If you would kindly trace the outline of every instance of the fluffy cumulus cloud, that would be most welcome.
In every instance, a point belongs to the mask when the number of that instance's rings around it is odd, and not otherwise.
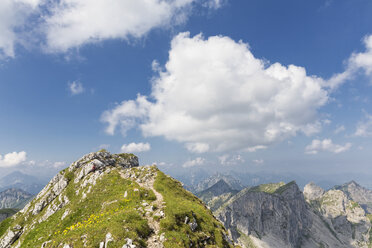
[[[359,122],[357,125],[356,130],[354,134],[355,136],[364,137],[371,137],[372,135],[372,115],[369,115],[367,114],[364,120]]]
[[[201,157],[197,157],[197,158],[193,160],[189,160],[187,161],[182,165],[184,168],[198,166],[203,165],[205,163],[205,159]]]
[[[38,7],[42,0],[1,0],[0,3],[0,57],[15,57],[15,46],[20,40],[20,34],[25,26],[27,22],[27,18],[38,9]]]
[[[121,151],[125,153],[130,153],[143,152],[148,151],[152,148],[151,147],[149,143],[128,143],[130,144],[125,144],[121,147]]]
[[[25,162],[27,158],[27,153],[24,151],[20,151],[22,152],[14,152],[3,155],[0,155],[0,167],[10,167],[18,165],[23,162]]]
[[[68,84],[69,90],[72,95],[77,95],[83,93],[85,90],[82,83],[77,81],[75,81],[73,82]]]
[[[304,151],[308,154],[316,154],[321,151],[325,151],[335,153],[339,153],[344,152],[350,149],[352,145],[351,143],[347,143],[343,145],[334,144],[332,140],[330,139],[326,139],[322,140],[314,139],[311,144],[306,147],[306,151]]]
[[[212,151],[245,150],[253,151],[295,135],[300,132],[310,134],[317,130],[318,120],[317,111],[326,104],[329,98],[327,90],[322,87],[324,80],[318,77],[307,75],[304,68],[293,65],[287,67],[277,63],[268,65],[262,60],[254,57],[250,50],[248,45],[242,42],[236,42],[228,37],[216,36],[205,39],[201,34],[191,38],[188,33],[181,33],[172,40],[168,61],[162,70],[156,70],[159,74],[153,81],[152,94],[148,97],[139,95],[136,100],[125,101],[103,114],[102,120],[108,124],[106,131],[112,135],[118,126],[125,132],[137,123],[145,136],[162,136],[169,140],[174,140],[184,143],[189,150],[197,152]]]
[[[165,27],[184,22],[187,18],[193,3],[203,2],[203,5],[212,8],[217,8],[221,6],[222,0],[175,0],[173,1],[163,0],[62,0],[54,3],[50,9],[51,15],[45,18],[45,30],[48,47],[53,51],[64,52],[71,48],[77,47],[89,43],[95,43],[107,39],[119,39],[138,38],[143,36],[155,27]]]
[[[15,57],[14,47],[17,43],[24,44],[33,40],[38,44],[45,44],[46,51],[53,52],[66,52],[72,48],[77,48],[90,43],[95,43],[110,39],[122,39],[139,38],[144,36],[151,30],[158,27],[168,27],[185,22],[192,11],[193,7],[197,5],[213,9],[220,8],[223,4],[224,0],[135,0],[18,0],[0,0],[0,56],[5,57]]]

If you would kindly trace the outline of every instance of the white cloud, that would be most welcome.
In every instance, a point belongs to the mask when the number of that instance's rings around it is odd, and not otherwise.
[[[108,39],[121,39],[126,40],[132,38],[139,38],[145,35],[151,30],[158,27],[167,27],[185,22],[193,6],[193,2],[198,4],[199,0],[174,0],[172,1],[164,0],[61,0],[53,3],[49,8],[51,14],[45,18],[45,29],[48,49],[52,51],[65,52],[71,48],[75,48],[90,43],[96,43]],[[205,6],[211,8],[219,8],[223,2],[219,0],[207,0]]]
[[[27,160],[26,164],[31,166],[35,166],[36,165],[36,161],[32,160],[28,161]]]
[[[36,11],[38,6],[42,2],[38,0],[1,0],[0,3],[0,58],[9,57],[15,57],[15,47],[16,43],[20,42],[20,33],[25,26],[27,19],[32,13]],[[18,30],[18,33],[15,31]]]
[[[324,85],[333,89],[337,88],[340,85],[344,83],[344,82],[353,78],[359,70],[363,70],[366,76],[372,76],[372,34],[364,38],[365,49],[366,48],[365,52],[356,53],[356,52],[352,54],[349,58],[347,62],[346,68],[344,72],[336,74],[330,79],[326,81]]]
[[[102,120],[108,123],[107,132],[113,134],[118,125],[125,131],[138,124],[145,136],[163,136],[170,140],[175,140],[186,144],[193,143],[209,144],[209,151],[221,151],[247,149],[254,147],[263,147],[295,135],[299,132],[313,133],[318,121],[318,109],[326,104],[329,98],[326,90],[322,88],[323,79],[313,76],[308,76],[304,68],[292,65],[286,67],[278,63],[268,65],[262,60],[255,58],[249,49],[248,45],[242,42],[236,42],[228,37],[216,36],[205,39],[200,35],[189,37],[189,33],[181,33],[172,40],[168,61],[165,67],[153,81],[151,100],[144,96],[138,96],[136,100],[126,101],[103,114]]]
[[[204,6],[209,8],[216,9],[220,8],[223,4],[226,4],[224,3],[228,1],[226,0],[209,0],[211,1],[206,1],[206,3],[204,3]]]
[[[240,155],[232,155],[226,154],[219,157],[218,158],[220,162],[220,164],[226,166],[230,166],[240,164],[245,162],[244,158]]]
[[[352,145],[351,143],[347,143],[344,145],[342,145],[334,144],[332,140],[330,139],[326,139],[322,140],[314,139],[310,145],[309,145],[305,148],[305,152],[308,154],[316,154],[320,151],[326,151],[334,153],[339,153],[344,152],[350,149]]]
[[[250,152],[255,152],[259,150],[263,150],[267,149],[267,146],[259,145],[255,146],[254,146],[246,148],[245,151]]]
[[[349,60],[350,66],[350,67],[359,68],[363,69],[365,71],[366,75],[372,75],[372,35],[364,37],[364,42],[366,49],[367,50],[363,53],[353,53]]]
[[[325,125],[329,125],[333,122],[332,121],[328,119],[324,119],[323,122]]]
[[[344,125],[340,125],[342,126],[338,126],[334,131],[335,134],[338,134],[346,130]]]
[[[149,151],[151,148],[150,144],[148,143],[132,143],[128,144],[125,144],[121,147],[121,151],[124,153],[133,153]]]
[[[62,161],[58,162],[54,162],[53,165],[54,168],[60,168],[65,166],[68,164],[65,162]]]
[[[257,165],[261,165],[265,162],[264,161],[263,159],[256,159],[252,160],[253,163]]]
[[[145,117],[151,104],[147,100],[145,97],[138,95],[136,100],[123,101],[122,103],[116,106],[113,110],[107,111],[102,114],[101,121],[108,123],[106,130],[107,134],[114,135],[115,129],[118,125],[121,127],[121,132],[124,137],[129,129],[134,127],[136,123],[136,119],[141,119]]]
[[[159,167],[164,167],[169,165],[171,165],[166,163],[166,162],[153,162],[152,165],[161,166]]]
[[[73,95],[77,95],[83,93],[85,90],[82,83],[77,81],[75,81],[73,82],[68,84],[70,92]]]
[[[161,27],[167,28],[185,22],[196,5],[213,9],[220,8],[223,4],[224,0],[135,0],[18,0],[0,0],[0,57],[15,57],[15,44],[29,45],[27,43],[43,44],[46,51],[51,52],[67,52],[72,48],[77,48],[90,43],[98,43],[108,39],[120,39],[124,40],[141,38],[154,28]]]
[[[186,148],[190,151],[196,153],[204,153],[208,151],[209,149],[209,145],[204,143],[188,143],[187,145],[186,143]]]
[[[195,158],[197,159],[187,161],[182,165],[184,168],[197,166],[199,165],[203,165],[205,163],[205,159],[200,157]]]
[[[372,136],[372,115],[368,115],[368,113],[365,118],[365,120],[361,121],[357,124],[356,130],[354,134],[356,136],[364,137],[368,137]]]
[[[27,153],[24,151],[20,151],[22,152],[14,152],[3,155],[5,156],[0,155],[0,167],[10,167],[18,165],[21,163],[26,161],[27,157]]]

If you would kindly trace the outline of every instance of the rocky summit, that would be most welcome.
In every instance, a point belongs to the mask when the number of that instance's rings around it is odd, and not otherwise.
[[[335,186],[334,189],[343,191],[350,199],[358,203],[368,214],[372,214],[372,190],[367,189],[361,186],[357,183],[354,181],[350,181],[352,182],[349,182],[339,186]]]
[[[103,248],[112,247],[133,248],[146,247],[151,248],[172,247],[234,247],[229,239],[226,231],[220,222],[215,219],[212,214],[201,201],[189,192],[183,189],[181,183],[164,174],[154,166],[139,166],[138,159],[134,154],[110,154],[106,150],[86,155],[55,176],[49,183],[33,200],[14,216],[0,223],[0,248],[17,247],[59,247],[63,248],[88,247],[96,247]]]

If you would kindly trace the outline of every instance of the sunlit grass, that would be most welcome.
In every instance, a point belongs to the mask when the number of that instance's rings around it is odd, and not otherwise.
[[[166,204],[165,213],[165,218],[161,220],[161,228],[164,233],[167,240],[163,243],[166,248],[188,247],[230,247],[228,243],[223,239],[223,226],[213,216],[210,210],[206,208],[200,200],[188,191],[184,190],[181,184],[167,176],[163,173],[159,171],[155,183],[155,189],[163,195]],[[198,227],[193,233],[189,225],[184,223],[186,216],[192,221],[194,217],[198,223]]]

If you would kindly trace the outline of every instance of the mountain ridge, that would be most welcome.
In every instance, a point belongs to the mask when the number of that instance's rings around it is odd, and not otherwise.
[[[0,247],[85,247],[146,247],[150,248],[193,247],[223,247],[230,248],[234,247],[229,239],[226,231],[223,226],[212,214],[198,198],[182,188],[182,184],[161,172],[154,166],[139,166],[138,159],[134,154],[111,154],[105,151],[86,155],[55,176],[41,192],[23,209],[12,217],[0,223]]]

